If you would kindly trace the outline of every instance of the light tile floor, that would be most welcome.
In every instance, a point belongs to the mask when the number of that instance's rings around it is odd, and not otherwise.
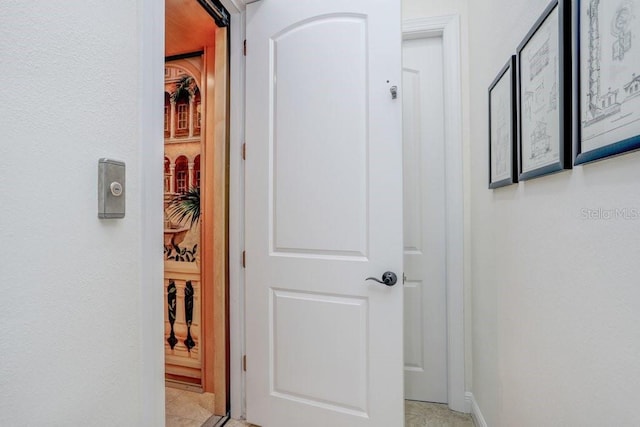
[[[213,393],[199,393],[166,387],[165,392],[166,397],[165,412],[166,427],[192,427],[213,426],[221,417],[213,417],[214,397]]]
[[[473,427],[473,423],[470,415],[456,412],[451,410],[444,404],[437,404],[424,402],[410,401],[405,401],[405,427]]]
[[[411,401],[405,401],[405,427],[473,427],[474,425],[470,415],[451,411],[446,405],[423,402]],[[228,427],[257,427],[242,421],[236,420],[230,420],[223,426]]]

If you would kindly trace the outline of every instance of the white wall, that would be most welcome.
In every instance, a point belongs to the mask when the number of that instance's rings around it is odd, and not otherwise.
[[[148,426],[147,420],[163,418],[161,409],[142,410],[149,405],[148,384],[162,378],[162,371],[157,369],[162,349],[161,340],[155,359],[142,360],[142,349],[149,344],[149,334],[142,331],[145,304],[162,301],[141,301],[141,281],[149,276],[141,262],[147,242],[142,240],[141,192],[143,188],[140,129],[140,2],[124,1],[70,0],[63,2],[3,1],[0,19],[0,71],[4,95],[0,105],[0,184],[2,199],[0,206],[0,281],[0,335],[3,348],[0,358],[0,425],[95,426]],[[127,162],[127,217],[118,221],[97,219],[97,162],[100,157],[110,157]],[[141,373],[146,366],[153,369],[143,382]],[[161,257],[161,237],[157,236],[157,252]],[[156,173],[160,184],[161,166]]]
[[[487,189],[487,88],[547,4],[549,0],[486,0],[469,2],[469,27],[471,126],[471,175],[473,314],[473,393],[488,425],[492,427],[587,426],[623,426],[640,425],[640,414],[637,410],[637,395],[640,382],[640,308],[640,220],[583,220],[582,208],[640,208],[640,153],[634,153],[493,191]]]

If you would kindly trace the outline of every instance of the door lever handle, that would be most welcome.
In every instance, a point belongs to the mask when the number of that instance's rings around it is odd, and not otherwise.
[[[396,274],[390,271],[388,271],[382,274],[382,280],[380,280],[374,277],[369,277],[364,280],[372,280],[384,285],[389,286],[394,286],[397,282],[397,278]]]

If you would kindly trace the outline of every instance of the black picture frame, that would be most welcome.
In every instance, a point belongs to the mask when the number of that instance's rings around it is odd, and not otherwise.
[[[518,148],[519,180],[526,180],[573,168],[571,155],[572,142],[571,19],[571,0],[554,0],[547,7],[517,48]],[[540,43],[540,48],[534,48]]]
[[[489,189],[494,189],[510,185],[518,182],[518,167],[516,123],[517,119],[516,108],[516,56],[512,55],[489,86],[488,92],[489,112],[489,185]],[[504,84],[508,85],[508,90],[501,88]],[[495,141],[506,139],[509,141]]]
[[[625,33],[630,34],[632,29],[636,38],[639,33],[640,17],[637,12],[640,8],[640,0],[629,0],[623,3],[617,2],[576,0],[574,11],[576,27],[574,46],[577,60],[574,66],[576,79],[574,92],[576,109],[575,119],[574,164],[579,165],[616,156],[640,149],[640,46],[636,43],[631,45],[631,34],[627,38]],[[627,7],[634,7],[636,17],[626,21],[627,31],[613,19],[618,19],[624,13],[633,13]],[[625,77],[630,81],[624,85]],[[615,73],[608,72],[615,67]],[[626,67],[626,77],[623,71]]]

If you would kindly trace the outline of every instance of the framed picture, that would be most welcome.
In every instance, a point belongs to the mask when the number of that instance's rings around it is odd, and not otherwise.
[[[581,164],[628,152],[640,148],[640,0],[578,0],[576,10],[578,32],[576,46],[578,57],[576,87],[578,109],[577,114],[577,134],[575,152],[575,164]]]
[[[517,49],[518,77],[519,180],[525,180],[571,168],[571,136],[572,132],[571,119],[571,27],[570,0],[554,0],[546,9]]]
[[[517,165],[516,130],[515,126],[516,120],[515,96],[516,84],[516,58],[514,54],[500,71],[489,87],[489,188],[493,189],[509,185],[517,182]]]

